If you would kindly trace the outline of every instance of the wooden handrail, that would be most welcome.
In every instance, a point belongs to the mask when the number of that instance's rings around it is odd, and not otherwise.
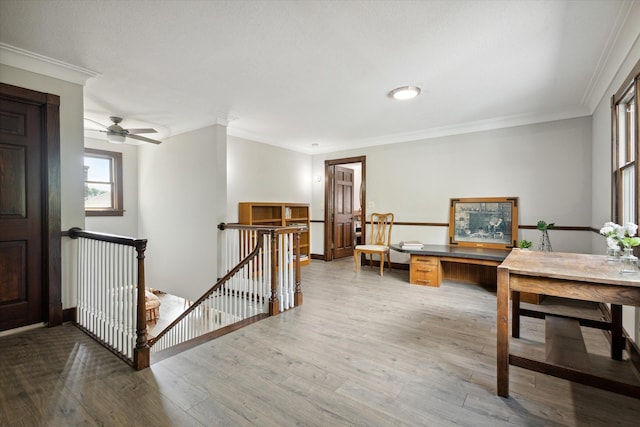
[[[149,347],[153,346],[158,341],[177,324],[193,311],[212,294],[216,291],[242,268],[258,255],[260,251],[263,236],[269,234],[273,234],[271,230],[265,229],[259,229],[256,241],[256,245],[252,251],[232,269],[224,276],[212,287],[206,292],[187,309],[156,336],[148,341]]]
[[[75,239],[82,237],[100,241],[113,243],[142,248],[146,247],[147,239],[140,239],[97,232],[87,231],[77,227],[73,227],[66,233],[70,238]]]
[[[298,225],[284,226],[274,226],[252,225],[243,224],[235,223],[220,223],[217,227],[218,229],[223,231],[227,229],[246,230],[256,230],[258,231],[263,230],[269,232],[274,232],[277,234],[287,234],[293,231],[306,229],[307,227]]]

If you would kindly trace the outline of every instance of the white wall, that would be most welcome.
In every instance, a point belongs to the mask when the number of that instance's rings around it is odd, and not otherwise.
[[[366,192],[367,212],[395,212],[397,221],[449,223],[449,198],[518,196],[520,200],[519,221],[520,225],[535,225],[539,219],[565,226],[591,226],[591,117],[573,119],[430,139],[314,156],[313,161],[313,175],[324,168],[324,160],[366,155]],[[394,226],[392,240],[420,240],[426,243],[447,244],[448,227]],[[585,232],[551,230],[550,235],[554,251],[589,252],[591,248],[591,237]],[[312,215],[319,218],[323,217],[324,185],[313,185]],[[323,252],[322,228],[317,225],[312,231],[312,253],[318,254]],[[525,230],[520,232],[520,238],[538,241],[539,231]],[[408,256],[394,253],[391,258],[396,262],[408,262]]]
[[[593,114],[592,167],[593,171],[592,178],[592,227],[599,230],[606,221],[611,221],[611,118],[610,97],[617,92],[635,65],[640,59],[640,39],[636,39],[629,54],[615,76]],[[637,344],[640,338],[640,309],[626,306],[623,309],[623,327]],[[594,233],[592,237],[592,252],[597,253],[603,253],[606,243],[604,237]],[[632,22],[640,22],[640,7],[635,7],[635,15],[630,16]]]
[[[138,145],[122,144],[113,144],[103,140],[92,138],[85,138],[85,147],[90,148],[122,153],[123,185],[123,203],[125,211],[123,216],[108,216],[100,217],[90,216],[85,218],[85,226],[86,230],[106,233],[135,238],[144,236],[138,236],[138,152]]]
[[[61,230],[67,230],[72,227],[79,227],[84,228],[83,185],[83,85],[72,83],[0,64],[0,82],[60,96],[61,203]],[[62,238],[62,298],[63,308],[68,308],[76,305],[74,273],[72,258],[74,254],[74,245],[70,238]]]
[[[155,288],[190,299],[196,299],[206,290],[213,286],[218,278],[217,265],[218,231],[216,226],[220,221],[220,211],[226,212],[226,194],[220,194],[218,172],[220,160],[217,155],[224,152],[226,131],[220,132],[220,124],[164,139],[161,145],[147,144],[138,148],[139,170],[139,236],[148,239],[146,258],[146,282],[148,287]]]
[[[233,223],[238,221],[238,202],[275,202],[310,203],[313,177],[317,175],[311,173],[311,155],[304,154],[228,135],[227,154],[227,183],[228,205],[226,222]]]

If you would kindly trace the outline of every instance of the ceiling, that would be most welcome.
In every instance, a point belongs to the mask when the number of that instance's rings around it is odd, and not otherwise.
[[[634,39],[620,47],[619,30],[637,6],[633,1],[599,0],[577,1],[464,1],[256,1],[155,0],[147,1],[0,0],[0,44],[99,73],[87,81],[85,89],[85,117],[107,124],[110,114],[124,117],[123,127],[156,127],[159,139],[218,123],[228,123],[228,133],[310,154],[588,115],[592,113],[607,86],[640,31],[640,21]],[[392,88],[407,85],[420,85],[423,94],[410,101],[395,101],[386,96]],[[627,49],[622,55],[612,55],[614,49]]]

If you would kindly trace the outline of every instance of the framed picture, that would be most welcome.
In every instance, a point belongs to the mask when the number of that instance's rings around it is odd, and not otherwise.
[[[450,200],[449,243],[451,245],[509,249],[517,246],[518,220],[518,197],[505,197],[503,198],[459,198]]]

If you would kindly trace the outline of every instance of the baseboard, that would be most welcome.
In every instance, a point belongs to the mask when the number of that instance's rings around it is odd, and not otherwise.
[[[2,337],[32,330],[32,329],[43,328],[47,326],[45,322],[41,322],[39,323],[33,324],[11,329],[0,331],[0,337]]]
[[[27,331],[33,329],[45,327],[51,327],[58,326],[55,322],[51,324],[47,322],[42,322],[34,324],[8,330],[0,331],[0,337]],[[62,310],[62,322],[75,322],[76,318],[76,307],[71,308]]]
[[[397,263],[391,262],[392,268],[400,270],[405,270],[409,271],[410,269],[410,264],[404,263]]]
[[[392,262],[391,265],[392,269],[400,270],[404,270],[408,271],[410,268],[410,264],[402,263],[398,263]],[[365,260],[364,256],[366,255],[362,254],[363,257],[360,264],[361,268],[367,266],[368,268],[369,264],[369,260]],[[372,262],[372,266],[375,267],[379,268],[380,263],[379,260],[373,260]],[[385,268],[388,267],[388,263],[385,260]]]
[[[156,353],[151,353],[151,364],[156,363],[194,347],[239,329],[243,327],[267,318],[269,317],[268,315],[263,313],[251,317],[204,334],[200,336],[179,344],[160,351]]]
[[[77,310],[76,306],[71,308],[63,309],[62,314],[62,321],[65,322],[76,322],[76,316]]]
[[[397,263],[391,262],[392,269],[405,270],[410,270],[410,264],[404,263]],[[325,260],[324,254],[310,254],[311,259],[320,260]],[[368,259],[365,264],[365,256],[363,253],[361,261],[361,266],[368,265]],[[379,260],[373,260],[372,266],[379,267]]]

